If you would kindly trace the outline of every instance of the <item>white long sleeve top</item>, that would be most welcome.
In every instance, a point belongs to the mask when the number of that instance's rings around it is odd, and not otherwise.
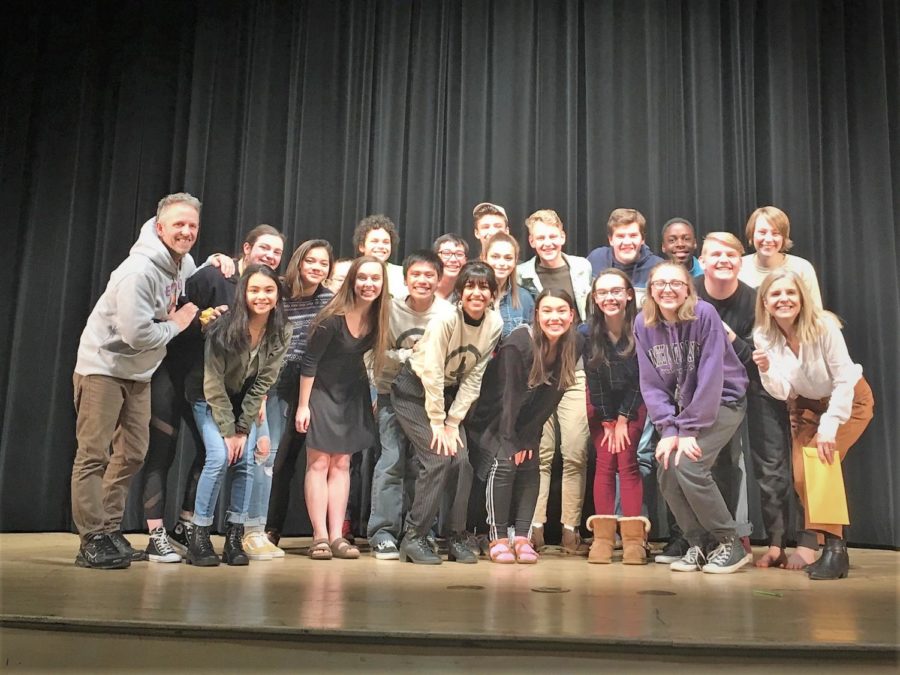
[[[782,335],[772,344],[768,344],[763,334],[758,329],[754,334],[754,343],[766,352],[771,362],[767,373],[760,373],[763,386],[774,398],[787,401],[799,397],[817,400],[831,397],[826,412],[821,415],[818,430],[820,436],[833,439],[839,426],[849,420],[851,413],[855,386],[862,376],[862,367],[851,360],[844,338],[837,320],[830,316],[824,316],[825,329],[813,343],[801,343],[798,356],[793,353]]]

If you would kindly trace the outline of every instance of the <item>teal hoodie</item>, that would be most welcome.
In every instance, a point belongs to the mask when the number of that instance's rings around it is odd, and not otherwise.
[[[156,234],[155,216],[143,225],[137,242],[133,245],[128,256],[112,273],[106,288],[91,313],[80,339],[75,372],[81,375],[100,374],[133,381],[148,382],[165,355],[167,343],[180,332],[178,326],[168,319],[168,314],[184,291],[184,281],[195,271],[195,262],[186,254],[179,265]]]

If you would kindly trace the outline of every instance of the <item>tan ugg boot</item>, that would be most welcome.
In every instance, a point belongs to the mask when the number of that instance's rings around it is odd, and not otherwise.
[[[614,515],[594,515],[588,519],[587,526],[593,533],[593,542],[590,548],[588,559],[589,563],[607,564],[612,562],[612,558],[615,542],[615,537],[617,521]]]
[[[646,517],[639,516],[635,517],[622,517],[618,520],[623,546],[623,564],[643,565],[647,563],[646,537],[650,529],[650,522]]]

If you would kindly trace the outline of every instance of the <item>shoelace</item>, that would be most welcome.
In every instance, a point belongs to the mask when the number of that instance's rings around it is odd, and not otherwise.
[[[151,535],[158,553],[165,556],[175,552],[174,549],[169,542],[165,530],[161,529],[154,531]]]
[[[690,564],[696,565],[698,563],[700,556],[700,551],[699,547],[691,546],[687,552],[684,557],[684,561]]]
[[[716,564],[727,561],[731,557],[732,551],[732,545],[729,543],[720,543],[718,547],[713,551],[708,560],[709,563]]]

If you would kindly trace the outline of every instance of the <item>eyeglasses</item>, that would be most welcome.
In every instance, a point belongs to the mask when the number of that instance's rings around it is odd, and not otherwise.
[[[664,290],[667,286],[673,291],[678,292],[687,286],[687,282],[676,280],[667,281],[663,280],[656,280],[650,283],[650,285],[654,290],[660,291]]]
[[[439,251],[437,255],[443,259],[450,259],[454,258],[461,259],[465,259],[467,254],[463,251]]]
[[[623,287],[618,287],[610,289],[598,289],[594,291],[594,297],[599,298],[610,296],[610,297],[619,298],[624,297],[626,293],[626,289]]]

